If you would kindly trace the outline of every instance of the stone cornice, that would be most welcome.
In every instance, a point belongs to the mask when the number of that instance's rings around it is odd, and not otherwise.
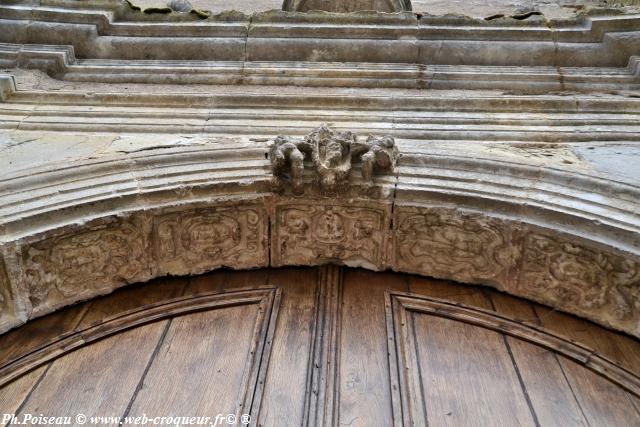
[[[0,43],[0,65],[9,68],[18,67],[39,69],[62,80],[75,81],[119,83],[130,83],[134,82],[159,84],[178,81],[183,84],[234,84],[239,83],[255,85],[291,85],[310,86],[439,89],[482,89],[520,91],[527,93],[542,93],[552,91],[585,91],[638,90],[640,86],[640,57],[632,56],[626,67],[617,68],[534,66],[492,66],[353,63],[222,61],[165,61],[159,62],[139,60],[76,59],[72,46],[61,46]]]
[[[417,63],[447,65],[577,66],[625,66],[638,47],[640,15],[621,15],[587,16],[576,21],[529,24],[518,21],[505,25],[460,18],[400,16],[386,14],[343,17],[326,14],[306,16],[270,12],[249,17],[232,15],[215,20],[191,22],[115,22],[116,11],[25,5],[0,5],[0,21],[5,31],[0,36],[2,42],[13,43],[73,45],[76,53],[83,58],[243,61],[315,61]],[[117,10],[127,7],[125,3],[112,3]]]

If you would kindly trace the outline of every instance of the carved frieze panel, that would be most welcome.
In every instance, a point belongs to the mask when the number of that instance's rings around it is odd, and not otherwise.
[[[614,316],[609,323],[632,320],[640,309],[640,262],[592,247],[567,240],[559,236],[549,236],[532,232],[525,237],[522,264],[519,281],[519,292],[565,310],[587,314],[593,318],[603,317],[598,312],[606,313],[609,317]]]
[[[320,204],[307,203],[301,204],[277,205],[273,229],[275,233],[272,237],[272,265],[289,265],[320,264],[328,262],[342,262],[348,265],[380,269],[384,260],[385,244],[389,218],[388,209],[353,205],[341,205],[328,203]]]
[[[395,243],[396,269],[403,271],[412,272],[442,278],[452,279],[464,282],[476,282],[490,284],[502,289],[510,286],[514,281],[514,271],[520,251],[517,235],[512,225],[499,219],[474,213],[464,213],[454,209],[431,207],[420,208],[416,207],[397,206],[395,210],[396,214],[394,222],[396,226]]]
[[[230,206],[228,207],[195,209],[191,211],[161,214],[154,218],[153,238],[158,270],[163,273],[178,274],[191,274],[225,266],[236,268],[264,267],[268,264],[266,226],[268,220],[265,209],[259,206]]]
[[[107,292],[123,284],[150,279],[150,258],[143,219],[120,219],[89,227],[84,231],[66,234],[46,239],[23,248],[23,266],[27,286],[34,313],[47,310],[60,304],[65,305],[103,292]]]

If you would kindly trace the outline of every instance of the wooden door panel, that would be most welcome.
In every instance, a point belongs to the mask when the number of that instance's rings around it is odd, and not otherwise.
[[[340,343],[338,348],[339,358],[339,423],[343,425],[359,426],[390,425],[392,421],[392,410],[391,405],[385,322],[384,299],[386,290],[403,291],[407,290],[406,283],[401,276],[390,274],[371,274],[361,270],[346,271],[343,278],[343,288],[341,306],[341,324]]]
[[[328,266],[317,269],[299,268],[237,272],[222,271],[194,278],[173,279],[116,292],[112,295],[80,305],[0,337],[0,395],[0,413],[45,413],[52,416],[80,413],[104,416],[211,416],[219,413],[252,414],[252,425],[357,426],[384,425],[532,425],[553,426],[640,425],[640,342],[585,322],[487,289],[393,273],[378,273]]]
[[[253,363],[251,352],[255,351],[254,332],[258,315],[258,307],[254,304],[226,308],[188,315],[173,319],[144,380],[144,386],[134,398],[134,402],[129,415],[142,416],[144,412],[151,417],[163,416],[178,417],[188,417],[194,414],[235,414],[245,399],[247,377]]]
[[[20,407],[26,399],[33,388],[46,370],[46,365],[34,370],[3,387],[0,390],[0,413],[4,414],[5,413],[13,414],[17,413]]]
[[[268,284],[279,289],[282,295],[267,374],[260,410],[260,423],[266,426],[281,425],[285,419],[287,425],[302,425],[305,418],[305,407],[310,397],[307,393],[311,367],[312,337],[315,328],[314,319],[318,317],[318,285],[319,281],[317,269],[288,269],[273,271],[268,275]]]
[[[626,391],[606,379],[570,360],[560,358],[561,363],[572,389],[584,415],[591,426],[640,426],[640,414]]]
[[[112,339],[101,340],[90,346],[84,347],[52,362],[35,388],[21,409],[21,414],[46,414],[50,416],[62,417],[82,413],[88,416],[111,414],[120,415],[124,413],[144,371],[149,362],[166,326],[167,321],[161,321],[120,333]],[[100,396],[108,396],[107,399],[96,398]]]
[[[203,416],[219,414],[235,414],[237,419],[246,414],[252,414],[255,420],[262,395],[280,300],[280,292],[271,290],[258,299],[240,299],[221,308],[174,318],[170,320],[170,324],[147,374],[141,380],[145,385],[132,399],[133,405],[127,415],[160,417],[165,416],[178,417]]]
[[[640,386],[637,376],[589,349],[544,330],[509,319],[487,310],[468,308],[457,303],[411,294],[387,294],[387,318],[390,362],[395,424],[425,425],[546,425],[638,425],[640,416],[629,391],[638,393]],[[470,299],[467,294],[460,299]]]
[[[538,422],[544,426],[554,425],[563,426],[585,426],[589,425],[580,405],[576,399],[571,385],[567,380],[567,375],[561,363],[562,358],[555,353],[540,347],[512,337],[505,337],[520,375]]]
[[[407,309],[394,297],[391,302],[389,315],[393,317],[390,341],[396,344],[396,353],[393,365],[397,366],[399,389],[402,395],[402,408],[396,408],[402,415],[402,422],[414,425],[425,425],[427,420],[429,425],[459,426],[486,425],[493,423],[500,425],[534,425],[534,420],[503,337],[498,333],[466,324]]]

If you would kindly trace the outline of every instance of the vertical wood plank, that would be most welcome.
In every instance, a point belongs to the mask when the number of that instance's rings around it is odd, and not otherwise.
[[[561,362],[571,385],[590,425],[595,426],[640,426],[640,416],[629,394],[624,390],[599,375],[570,360],[561,357]]]
[[[568,426],[589,425],[568,381],[558,355],[553,352],[512,337],[507,337],[514,358],[518,367],[533,407],[541,425],[557,425]],[[491,301],[496,312],[515,320],[524,321],[535,324],[537,319],[536,315],[530,303],[510,297],[500,293],[488,291],[487,294]]]
[[[317,278],[315,269],[280,269],[272,271],[269,277],[269,285],[281,289],[282,295],[276,330],[274,335],[271,353],[271,360],[268,368],[259,419],[260,425],[280,425],[285,419],[287,425],[301,425],[303,420],[303,412],[307,381],[307,374],[311,340],[312,317],[314,312]]]
[[[600,354],[614,361],[629,370],[640,376],[640,340],[602,327],[593,323],[534,303],[536,313],[544,327],[566,337],[585,344],[595,350]]]
[[[640,416],[633,401],[633,396],[613,383],[570,360],[560,357],[560,361],[580,405],[588,421],[593,425],[614,425],[619,426],[640,425]],[[620,362],[624,361],[633,364],[632,358],[626,358],[615,351],[615,347],[610,344],[616,340],[607,337],[599,327],[581,319],[566,315],[538,305],[533,305],[536,314],[542,326],[568,338],[574,339],[591,348]]]
[[[90,416],[120,416],[124,411],[164,331],[168,321],[162,321],[129,330],[79,349],[53,362],[43,378],[28,399],[21,412],[35,414],[43,413],[52,416],[68,416],[80,413]]]
[[[415,336],[420,369],[424,386],[423,395],[425,399],[428,424],[432,426],[523,425],[535,425],[520,383],[501,334],[455,321],[422,314],[414,314]]]
[[[197,313],[173,319],[165,338],[144,380],[144,386],[135,397],[128,415],[133,416],[207,416],[214,414],[235,414],[238,402],[242,400],[242,381],[251,358],[250,351],[259,308],[258,304],[247,304]]]
[[[316,307],[314,316],[313,344],[309,361],[310,363],[308,381],[308,396],[305,407],[305,424],[312,426],[334,426],[337,422],[337,414],[336,405],[338,397],[337,388],[337,378],[339,370],[339,349],[340,321],[342,298],[342,270],[339,266],[328,265],[320,268],[318,278],[318,291],[316,295]]]
[[[477,404],[468,406],[466,410],[480,411],[469,416],[468,420],[479,420],[485,417],[498,416],[493,422],[488,418],[484,421],[500,424],[499,418],[506,422],[509,415],[525,425],[535,425],[538,421],[535,409],[531,407],[526,386],[522,381],[519,365],[513,356],[510,342],[504,335],[463,324],[458,321],[451,328],[453,350],[457,344],[460,354],[456,362],[461,364],[462,373],[476,376],[468,380],[478,389],[471,393],[468,386],[460,396],[453,397],[463,402],[468,399]],[[411,293],[443,299],[473,307],[492,310],[491,300],[485,295],[483,287],[456,284],[448,282],[412,276],[409,280]],[[416,314],[413,319],[415,326],[415,337],[422,369],[429,369],[428,358],[434,351],[433,357],[440,358],[440,346],[433,350],[425,339],[432,330],[434,339],[441,340],[442,349],[446,349],[447,329],[451,322],[431,316],[427,317]],[[466,417],[452,419],[454,411],[445,411],[442,417],[443,407],[435,406],[430,410],[427,404],[427,414],[431,425],[432,417],[441,417],[434,424],[453,425],[457,422],[465,423]],[[471,395],[487,392],[486,399],[495,399],[500,396],[498,404],[477,401]],[[427,336],[418,333],[418,327],[425,327],[433,322],[432,328],[427,330]],[[494,405],[495,411],[482,413],[484,404]],[[432,390],[427,379],[423,378],[426,390]],[[461,376],[459,385],[464,386],[465,378]],[[446,379],[440,377],[447,391]],[[452,350],[454,359],[459,354]],[[487,360],[481,355],[486,351],[486,356]],[[455,345],[453,339],[459,340]],[[476,362],[479,369],[474,368]],[[466,353],[467,347],[470,352]]]
[[[13,381],[0,389],[0,418],[4,414],[15,414],[19,408],[27,398],[44,373],[48,365],[45,365],[30,372]]]
[[[339,343],[339,407],[338,420],[341,425],[360,426],[392,425],[392,415],[386,335],[385,308],[385,290],[407,292],[407,287],[404,276],[382,273],[373,273],[360,270],[345,270],[343,280],[343,304],[341,316],[341,335]]]

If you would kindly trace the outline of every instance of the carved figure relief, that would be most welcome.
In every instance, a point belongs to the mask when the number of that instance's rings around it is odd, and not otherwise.
[[[481,280],[503,285],[509,278],[510,269],[514,267],[518,251],[517,246],[511,244],[510,229],[499,220],[476,214],[465,214],[449,209],[425,208],[398,208],[396,242],[397,265],[401,269],[439,277],[451,278],[463,281]]]
[[[278,264],[314,264],[319,261],[338,260],[356,263],[361,262],[371,266],[379,266],[382,261],[383,232],[385,216],[383,210],[359,207],[333,206],[286,205],[278,207],[276,222],[276,233],[277,244],[275,257]]]
[[[369,136],[365,142],[359,142],[356,136],[350,132],[335,132],[324,124],[301,140],[280,136],[275,139],[269,154],[273,172],[279,184],[290,182],[294,193],[299,194],[303,192],[303,184],[304,164],[305,160],[313,163],[317,181],[322,189],[328,191],[335,191],[348,183],[353,161],[362,161],[362,176],[366,183],[371,184],[375,173],[393,173],[399,154],[393,138],[388,135],[380,138]]]
[[[162,266],[172,273],[188,273],[202,269],[210,269],[217,266],[226,265],[238,268],[261,266],[266,264],[265,229],[266,214],[261,207],[222,207],[214,209],[199,209],[184,213],[175,213],[160,215],[154,219],[154,242],[157,256]]]
[[[611,304],[612,311],[619,320],[628,319],[640,309],[640,263],[594,249],[564,241],[558,238],[530,233],[525,240],[522,270],[520,276],[520,286],[540,298],[551,301],[565,307],[576,307],[587,310],[598,309]]]
[[[23,253],[27,282],[29,286],[30,297],[35,310],[40,303],[55,304],[56,299],[69,299],[81,295],[86,291],[96,290],[122,283],[143,280],[148,274],[145,240],[139,226],[131,222],[121,221],[119,223],[101,226],[79,234],[48,239],[30,246]],[[54,290],[58,292],[59,296],[51,295]]]

